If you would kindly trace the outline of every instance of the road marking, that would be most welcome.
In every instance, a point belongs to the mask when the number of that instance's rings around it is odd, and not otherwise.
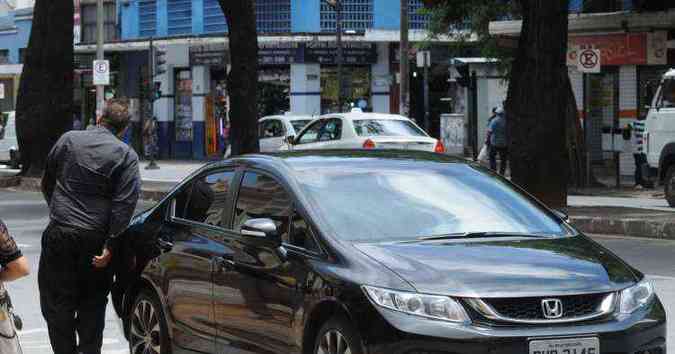
[[[31,248],[32,248],[32,245],[28,244],[26,244],[18,243],[17,245],[20,249]]]
[[[35,328],[37,329],[32,329],[28,330],[18,331],[18,334],[21,335],[28,335],[36,333],[42,333],[47,332],[47,329],[45,328]]]
[[[664,280],[675,281],[675,277],[666,276],[654,275],[647,275],[648,278],[656,279],[660,280]]]

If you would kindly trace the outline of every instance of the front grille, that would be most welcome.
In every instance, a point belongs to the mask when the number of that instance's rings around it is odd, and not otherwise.
[[[483,299],[483,301],[492,307],[501,317],[518,320],[546,320],[542,306],[542,301],[550,298],[540,297],[530,297],[526,298],[503,298]],[[554,297],[562,302],[563,312],[563,316],[559,319],[570,319],[590,316],[600,312],[600,306],[608,294],[589,294],[585,295],[579,295]]]

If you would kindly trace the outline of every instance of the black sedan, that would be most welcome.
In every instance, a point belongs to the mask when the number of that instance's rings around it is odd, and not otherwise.
[[[114,305],[124,321],[132,354],[158,353],[438,354],[522,353],[539,354],[666,354],[666,321],[664,309],[645,276],[570,226],[560,212],[552,211],[504,179],[476,165],[444,155],[398,151],[320,151],[267,156],[253,155],[207,165],[178,186],[160,204],[136,217],[125,234],[126,246],[117,257],[117,278],[113,293]]]

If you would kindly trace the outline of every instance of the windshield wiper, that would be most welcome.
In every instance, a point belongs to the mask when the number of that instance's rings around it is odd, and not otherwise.
[[[442,235],[432,236],[420,237],[414,240],[401,242],[404,243],[411,243],[428,241],[449,240],[465,239],[488,238],[503,238],[507,237],[522,238],[543,238],[547,236],[539,234],[522,233],[504,232],[468,232],[466,233],[458,233]]]

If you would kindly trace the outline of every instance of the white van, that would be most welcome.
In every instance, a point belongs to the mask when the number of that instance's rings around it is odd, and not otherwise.
[[[9,163],[10,167],[15,169],[19,168],[19,154],[17,137],[16,133],[15,116],[15,111],[3,113],[3,117],[0,117],[0,163]]]
[[[650,170],[656,172],[658,179],[665,186],[665,196],[670,206],[675,207],[675,69],[672,69],[664,75],[651,103],[645,125],[644,145],[646,150],[647,160]]]

